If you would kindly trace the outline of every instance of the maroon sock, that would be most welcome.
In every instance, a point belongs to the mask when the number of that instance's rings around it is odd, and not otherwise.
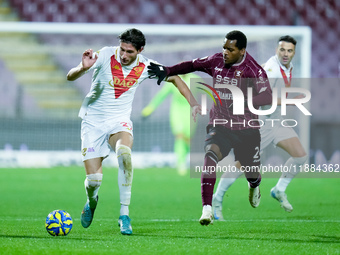
[[[204,165],[203,170],[206,172],[202,172],[201,177],[201,188],[202,202],[203,206],[206,205],[212,205],[212,199],[214,188],[214,187],[216,180],[216,167],[218,160],[218,158],[216,154],[212,151],[208,151],[205,155],[204,161]],[[209,170],[207,169],[211,170],[213,171],[207,171]]]
[[[253,176],[249,178],[249,176],[248,178],[246,174],[246,177],[249,183],[250,187],[255,188],[260,185],[262,178],[260,173],[259,172],[257,178],[254,178]]]

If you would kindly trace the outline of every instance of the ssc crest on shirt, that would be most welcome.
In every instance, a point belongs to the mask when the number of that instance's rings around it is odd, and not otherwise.
[[[136,76],[140,76],[144,68],[145,67],[136,66],[138,67],[134,67],[133,70],[134,71]]]

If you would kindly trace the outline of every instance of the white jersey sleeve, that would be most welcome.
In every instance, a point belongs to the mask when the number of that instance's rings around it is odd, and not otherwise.
[[[288,78],[289,79],[290,79],[291,71],[293,67],[291,63],[290,67],[288,69],[280,64],[280,63],[276,55],[274,56],[273,56],[266,62],[264,66],[264,70],[266,71],[267,75],[270,80],[271,86],[271,88],[278,87],[285,87],[285,85],[280,68],[280,66],[285,73]]]
[[[273,88],[275,87],[276,79],[282,77],[279,66],[276,60],[276,56],[273,56],[265,63],[264,67],[263,67],[266,72],[268,77],[270,80],[271,87]]]
[[[293,67],[291,63],[290,67],[288,69],[280,64],[278,57],[274,55],[265,63],[264,67],[263,67],[266,72],[269,79],[270,85],[273,91],[274,88],[278,89],[277,90],[277,97],[280,98],[281,96],[281,89],[285,87],[285,82],[282,75],[281,70],[282,69],[285,73],[289,80],[291,73],[291,71]],[[259,118],[263,120],[268,118],[275,119],[280,119],[282,118],[281,113],[281,106],[277,106],[277,108],[274,113],[270,114],[272,115],[260,116],[261,117]],[[268,109],[271,107],[269,106],[263,106],[262,109]]]

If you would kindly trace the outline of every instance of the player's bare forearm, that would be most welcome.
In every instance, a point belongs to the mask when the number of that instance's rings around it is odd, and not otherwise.
[[[188,87],[184,81],[178,76],[169,76],[167,80],[168,82],[172,82],[177,88],[180,92],[186,99],[190,105],[192,107],[193,107],[199,104],[197,102],[196,100]]]
[[[76,80],[77,79],[83,75],[86,71],[82,66],[81,64],[79,65],[78,66],[73,68],[68,72],[67,76],[67,80],[72,81]]]
[[[167,80],[168,82],[172,82],[177,88],[180,92],[186,99],[190,105],[192,109],[192,115],[195,122],[196,122],[197,114],[201,114],[201,106],[199,105],[186,84],[179,76],[169,76]]]

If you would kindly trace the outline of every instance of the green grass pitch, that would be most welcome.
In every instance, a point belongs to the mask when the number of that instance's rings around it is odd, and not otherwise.
[[[85,202],[84,178],[85,172],[82,167],[58,167],[49,169],[1,169],[0,188],[1,193],[0,206],[0,254],[181,254],[340,254],[340,179],[330,178],[295,178],[287,190],[288,197],[295,210],[291,213],[285,212],[269,194],[271,188],[278,179],[263,179],[261,186],[262,200],[260,206],[254,210],[249,204],[247,183],[244,178],[238,180],[230,189],[223,205],[224,215],[227,221],[217,222],[209,226],[201,226],[198,222],[201,212],[200,181],[187,176],[179,177],[174,169],[135,169],[130,210],[133,232],[133,236],[124,236],[120,234],[117,222],[119,215],[119,197],[117,183],[117,170],[104,168],[104,179],[99,193],[100,199],[92,225],[87,229],[82,228],[80,221],[80,214]],[[56,209],[63,209],[70,213],[74,222],[73,229],[67,237],[53,237],[48,234],[44,226],[46,215]]]

